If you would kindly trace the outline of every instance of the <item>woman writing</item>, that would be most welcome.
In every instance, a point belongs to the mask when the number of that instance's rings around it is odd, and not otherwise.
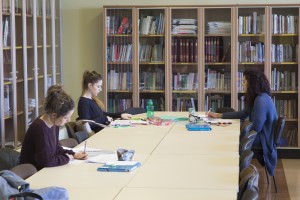
[[[263,154],[265,163],[269,173],[272,177],[277,161],[277,151],[273,133],[278,118],[275,106],[270,96],[271,92],[270,85],[264,73],[259,71],[248,69],[250,70],[245,70],[243,78],[243,87],[245,91],[245,109],[241,111],[236,112],[222,113],[224,114],[212,112],[208,113],[208,117],[216,118],[233,119],[239,119],[243,120],[248,117],[253,124],[251,130],[257,131],[257,135],[253,143],[253,146],[261,146],[263,150]],[[259,158],[263,155],[256,155],[260,162],[264,160]]]
[[[94,71],[90,72],[89,71],[85,71],[83,75],[82,88],[82,95],[79,100],[78,105],[78,112],[79,118],[78,116],[77,120],[92,120],[98,123],[107,125],[114,120],[112,119],[115,118],[130,119],[132,115],[125,113],[112,113],[104,112],[103,109],[103,105],[99,98],[96,96],[102,91],[102,87],[103,81],[101,75]],[[92,130],[96,133],[102,129],[103,128],[94,124],[90,124]]]
[[[61,86],[57,85],[54,85],[49,88],[47,92],[47,96],[44,103],[44,107],[45,113],[36,119],[34,121],[29,127],[26,133],[22,147],[20,157],[20,164],[27,163],[32,164],[39,170],[45,167],[51,167],[63,165],[68,163],[70,159],[68,155],[72,156],[76,159],[87,159],[87,154],[79,152],[75,153],[71,150],[64,150],[59,144],[59,126],[62,126],[70,120],[70,118],[74,111],[74,102],[70,96],[63,90]]]

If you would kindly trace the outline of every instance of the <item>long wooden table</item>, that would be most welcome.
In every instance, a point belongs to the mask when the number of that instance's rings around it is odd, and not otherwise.
[[[88,147],[114,151],[119,148],[134,149],[135,151],[134,159],[141,162],[143,166],[132,172],[126,173],[98,172],[97,168],[103,164],[90,163],[82,162],[78,164],[69,164],[59,167],[45,168],[26,180],[30,183],[31,188],[40,188],[50,186],[58,186],[67,188],[71,199],[86,199],[90,198],[127,200],[138,199],[213,199],[236,199],[238,190],[239,156],[238,152],[239,138],[239,121],[235,121],[230,125],[226,127],[212,126],[212,131],[206,132],[190,132],[185,129],[186,122],[180,121],[167,126],[143,125],[127,128],[107,128],[91,137],[87,141]],[[156,116],[187,116],[187,113],[175,112],[155,112]],[[138,116],[145,117],[145,114]]]

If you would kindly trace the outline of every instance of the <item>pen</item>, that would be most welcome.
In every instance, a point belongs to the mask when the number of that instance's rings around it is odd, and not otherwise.
[[[84,146],[84,152],[82,153],[86,153],[86,145],[87,141],[85,141]]]
[[[206,114],[208,117],[208,115],[211,111],[211,107]]]

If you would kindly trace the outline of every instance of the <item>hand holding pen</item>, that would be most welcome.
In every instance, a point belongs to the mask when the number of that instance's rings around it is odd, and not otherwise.
[[[207,111],[205,115],[209,118],[221,118],[220,115],[220,113],[211,112],[211,107],[208,112]]]
[[[78,159],[83,160],[87,159],[88,155],[86,152],[86,145],[87,141],[85,141],[84,144],[84,148],[83,152],[78,152],[73,155],[74,157],[74,159]]]

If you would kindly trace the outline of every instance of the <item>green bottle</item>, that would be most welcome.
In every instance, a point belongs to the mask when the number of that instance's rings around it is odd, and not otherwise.
[[[146,112],[147,110],[146,115],[146,117],[149,118],[153,118],[154,116],[154,107],[152,99],[150,99],[147,101]]]

